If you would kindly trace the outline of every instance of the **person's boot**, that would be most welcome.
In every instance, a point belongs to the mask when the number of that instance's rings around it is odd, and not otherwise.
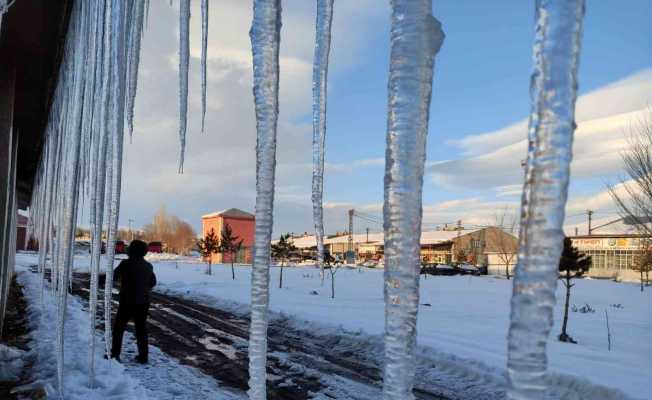
[[[108,358],[116,360],[117,362],[121,363],[121,360],[119,355],[111,355],[111,357],[108,357],[105,353],[104,358],[104,359],[108,359],[106,360],[110,359]]]
[[[147,364],[148,362],[148,358],[144,356],[139,355],[135,357],[135,361],[141,364]]]

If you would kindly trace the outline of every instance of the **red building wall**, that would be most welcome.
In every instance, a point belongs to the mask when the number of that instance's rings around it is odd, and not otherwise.
[[[213,228],[219,240],[223,228],[227,224],[232,228],[233,236],[237,236],[239,240],[243,240],[243,250],[234,261],[248,263],[252,263],[252,249],[254,240],[255,224],[255,219],[253,216],[249,217],[235,217],[228,214],[224,215],[219,214],[202,217],[203,237]],[[231,255],[216,253],[211,258],[213,263],[231,263]]]

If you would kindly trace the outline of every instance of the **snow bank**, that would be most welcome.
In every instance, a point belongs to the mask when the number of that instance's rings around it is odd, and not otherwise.
[[[652,330],[652,292],[640,293],[636,285],[597,280],[579,280],[573,289],[572,302],[580,306],[588,302],[598,311],[588,314],[570,313],[569,332],[580,343],[576,345],[557,342],[555,336],[559,333],[563,304],[556,304],[555,322],[548,346],[550,376],[560,393],[571,392],[578,398],[623,398],[619,392],[603,388],[597,384],[618,389],[635,398],[648,398],[652,371],[652,342],[648,333]],[[422,346],[421,353],[432,351],[437,365],[452,358],[462,360],[454,363],[456,369],[472,363],[478,371],[497,370],[490,377],[498,385],[503,376],[506,363],[506,338],[509,319],[509,303],[512,281],[490,277],[443,276],[421,279],[421,304],[418,323],[418,344]],[[278,289],[279,268],[271,269],[270,306],[272,311],[321,325],[320,331],[333,326],[372,335],[381,335],[384,329],[383,270],[341,268],[336,275],[336,299],[330,299],[330,282],[320,285],[318,269],[309,267],[284,268],[284,289]],[[236,267],[236,281],[231,280],[229,265],[214,265],[212,276],[204,275],[204,265],[183,264],[155,263],[155,269],[159,282],[158,290],[170,292],[236,312],[247,313],[250,293],[250,267]],[[604,310],[608,310],[612,336],[612,351],[608,352]],[[563,293],[561,284],[556,295],[560,300]],[[577,393],[600,393],[592,397]],[[615,308],[611,304],[621,304],[623,308]]]
[[[138,382],[125,374],[124,367],[115,361],[107,361],[103,359],[102,345],[97,346],[95,355],[96,374],[97,378],[93,388],[90,387],[88,351],[90,347],[90,339],[88,334],[90,322],[87,313],[83,311],[79,299],[73,296],[69,296],[65,329],[65,363],[64,390],[66,400],[119,399],[146,398],[144,391],[139,386]],[[32,370],[32,377],[36,382],[44,387],[49,396],[56,396],[56,348],[55,344],[56,328],[56,307],[54,302],[47,298],[52,295],[47,291],[43,307],[39,302],[39,287],[37,275],[21,270],[18,274],[18,281],[24,288],[24,292],[28,305],[28,321],[32,334],[28,356],[34,363]],[[102,344],[102,337],[98,333],[96,341]],[[17,262],[21,261],[17,256]]]
[[[129,361],[135,356],[136,346],[134,336],[126,331],[123,343],[123,364],[103,359],[103,336],[101,331],[97,332],[95,361],[96,369],[96,385],[94,389],[89,388],[89,318],[78,297],[69,295],[68,300],[65,343],[65,366],[64,383],[66,400],[82,400],[105,399],[137,400],[144,399],[169,400],[179,399],[192,400],[202,400],[208,398],[224,400],[241,400],[246,398],[245,394],[220,387],[213,378],[192,367],[182,365],[176,360],[168,356],[155,346],[150,346],[149,365],[145,366]],[[50,300],[50,293],[46,292],[44,309],[40,307],[38,276],[26,270],[37,261],[37,255],[23,253],[16,256],[19,283],[23,285],[28,306],[29,324],[33,330],[30,352],[21,355],[21,362],[28,359],[34,363],[32,370],[34,382],[30,387],[43,387],[50,396],[56,397],[56,389],[55,318],[51,318],[56,311],[56,306]],[[76,269],[87,268],[89,259],[75,257]],[[0,366],[2,366],[1,349],[0,351]]]

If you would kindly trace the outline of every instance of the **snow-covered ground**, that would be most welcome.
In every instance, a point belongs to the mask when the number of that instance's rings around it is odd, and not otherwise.
[[[570,312],[569,332],[580,344],[565,344],[557,341],[562,313],[562,304],[558,304],[555,313],[555,323],[548,347],[549,363],[554,384],[571,388],[574,393],[585,393],[580,397],[571,395],[563,398],[626,398],[599,390],[601,385],[617,389],[636,399],[648,399],[652,386],[652,295],[650,291],[640,293],[638,285],[596,280],[578,280],[573,290],[571,303],[580,306],[588,304],[595,309],[594,313]],[[511,281],[493,277],[421,277],[421,303],[418,326],[418,342],[421,354],[435,360],[436,369],[460,368],[460,382],[466,374],[486,374],[487,385],[500,386],[504,380]],[[292,318],[298,325],[327,334],[342,329],[368,335],[381,335],[384,329],[383,270],[341,268],[336,274],[336,299],[330,299],[330,276],[327,272],[324,287],[320,284],[319,271],[313,267],[284,268],[283,289],[278,288],[279,268],[271,268],[271,310]],[[160,284],[156,290],[189,298],[233,312],[247,313],[250,293],[250,266],[236,266],[236,281],[231,279],[230,265],[213,265],[213,276],[204,275],[205,264],[198,263],[196,259],[153,256],[152,261]],[[88,269],[88,256],[76,256],[75,269],[84,270]],[[608,352],[605,309],[608,313],[612,339],[612,349]],[[587,384],[596,394],[586,397]],[[558,288],[558,299],[563,299],[561,283]],[[26,259],[35,260],[34,256],[18,255]]]
[[[241,399],[245,397],[220,388],[215,380],[190,367],[182,365],[164,354],[157,347],[150,346],[150,364],[145,366],[130,361],[135,357],[135,338],[127,331],[123,345],[123,364],[103,359],[103,341],[100,331],[97,335],[95,359],[96,371],[96,380],[94,388],[90,388],[90,379],[88,371],[90,342],[88,331],[90,324],[88,313],[83,309],[80,299],[74,296],[68,296],[67,318],[65,329],[65,365],[64,386],[66,400],[119,399],[129,400],[144,399],[226,399]],[[31,350],[22,357],[33,361],[32,371],[35,381],[34,386],[43,386],[49,397],[56,398],[56,353],[55,349],[56,329],[56,303],[47,298],[42,307],[40,303],[38,276],[27,271],[27,267],[35,264],[36,258],[33,254],[18,254],[17,259],[18,282],[24,287],[24,293],[28,303],[29,324],[32,331]],[[51,296],[48,290],[45,296]]]
[[[570,312],[569,333],[580,343],[575,345],[558,342],[555,337],[559,333],[563,304],[557,304],[555,322],[548,349],[550,369],[556,373],[584,378],[596,384],[617,388],[631,396],[642,399],[649,398],[652,384],[652,291],[641,293],[637,285],[596,280],[578,280],[573,290],[571,302],[579,306],[590,304],[595,313]],[[511,281],[494,277],[444,276],[421,279],[421,304],[418,325],[418,345],[481,362],[489,367],[504,369],[506,362],[506,339],[509,317],[509,302],[511,294]],[[330,299],[330,280],[328,272],[323,288],[320,283],[318,270],[308,267],[284,269],[283,289],[278,289],[279,267],[271,270],[271,309],[307,321],[338,326],[348,330],[363,331],[369,334],[382,334],[384,327],[383,276],[382,270],[340,268],[335,276],[336,298]],[[222,307],[228,307],[233,311],[246,311],[249,303],[250,267],[236,267],[236,281],[231,280],[230,265],[213,266],[213,276],[204,275],[205,265],[168,262],[153,263],[160,284],[157,290],[163,290],[206,302],[212,298]],[[608,352],[605,309],[608,313],[612,339],[612,350]],[[561,283],[558,288],[558,298],[563,299]]]

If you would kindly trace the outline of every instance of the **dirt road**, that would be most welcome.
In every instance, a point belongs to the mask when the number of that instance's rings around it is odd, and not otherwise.
[[[358,346],[352,336],[321,335],[317,332],[297,329],[286,319],[271,319],[269,329],[268,385],[268,399],[296,400],[313,398],[362,400],[380,398],[382,368],[364,354],[365,343]],[[183,299],[154,292],[152,296],[149,323],[150,343],[181,362],[194,367],[215,378],[221,385],[244,391],[247,389],[248,374],[247,370],[248,318]],[[72,293],[88,300],[89,275],[75,273]],[[430,388],[416,387],[415,394],[418,399],[450,399],[429,384]],[[103,319],[98,319],[98,328],[103,328]],[[102,303],[97,317],[103,318]],[[114,292],[114,302],[117,306],[117,296]],[[104,295],[100,289],[100,299]]]

